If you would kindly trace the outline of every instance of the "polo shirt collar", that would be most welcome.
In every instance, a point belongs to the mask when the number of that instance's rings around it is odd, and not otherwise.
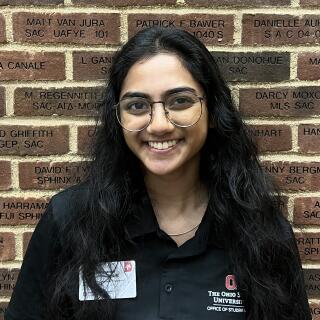
[[[133,205],[131,213],[127,219],[126,224],[127,235],[127,239],[133,240],[138,237],[153,233],[161,232],[153,209],[151,201],[147,192],[146,191],[142,198],[140,203],[137,202]],[[199,249],[204,250],[208,244],[212,244],[221,247],[217,242],[214,234],[213,225],[213,220],[212,213],[210,209],[210,197],[209,202],[202,220],[196,232],[195,237],[197,240],[197,246],[196,250],[199,251]]]

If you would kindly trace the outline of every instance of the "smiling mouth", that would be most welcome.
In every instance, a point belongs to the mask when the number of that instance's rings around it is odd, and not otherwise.
[[[158,150],[164,150],[171,149],[179,143],[183,139],[178,139],[174,140],[170,140],[162,142],[150,141],[146,142],[146,143],[150,148]]]

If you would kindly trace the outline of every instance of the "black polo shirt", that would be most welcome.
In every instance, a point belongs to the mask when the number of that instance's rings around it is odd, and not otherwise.
[[[245,320],[245,310],[243,301],[236,286],[236,280],[230,269],[227,255],[223,248],[218,245],[210,231],[211,223],[208,208],[194,237],[178,247],[174,241],[164,232],[159,227],[149,198],[145,197],[143,209],[127,222],[129,238],[137,244],[131,254],[130,260],[135,260],[136,266],[136,282],[137,294],[136,298],[117,299],[116,320],[137,319],[154,320],[158,319],[189,320],[201,319],[230,320]],[[79,191],[74,189],[64,191],[53,197],[45,214],[37,225],[30,242],[21,269],[15,289],[5,315],[5,320],[19,320],[30,319],[39,320],[43,318],[44,291],[46,287],[44,280],[50,263],[59,253],[59,246],[58,227],[59,221],[69,214],[70,202],[70,193],[82,195]],[[74,288],[74,294],[78,294],[78,288]]]

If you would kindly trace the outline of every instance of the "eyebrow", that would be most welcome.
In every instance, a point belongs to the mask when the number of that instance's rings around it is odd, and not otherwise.
[[[171,94],[188,91],[189,92],[193,92],[191,93],[197,94],[197,92],[194,88],[188,87],[177,87],[165,91],[161,96],[162,98]],[[131,91],[127,92],[122,96],[120,100],[131,97],[140,97],[144,98],[151,99],[151,96],[148,94],[141,92],[129,92]]]

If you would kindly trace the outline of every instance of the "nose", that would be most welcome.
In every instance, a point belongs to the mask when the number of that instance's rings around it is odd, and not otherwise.
[[[152,118],[150,123],[147,128],[147,132],[152,133],[158,133],[171,131],[174,129],[174,125],[167,119],[164,106],[162,102],[154,102],[152,106]]]

